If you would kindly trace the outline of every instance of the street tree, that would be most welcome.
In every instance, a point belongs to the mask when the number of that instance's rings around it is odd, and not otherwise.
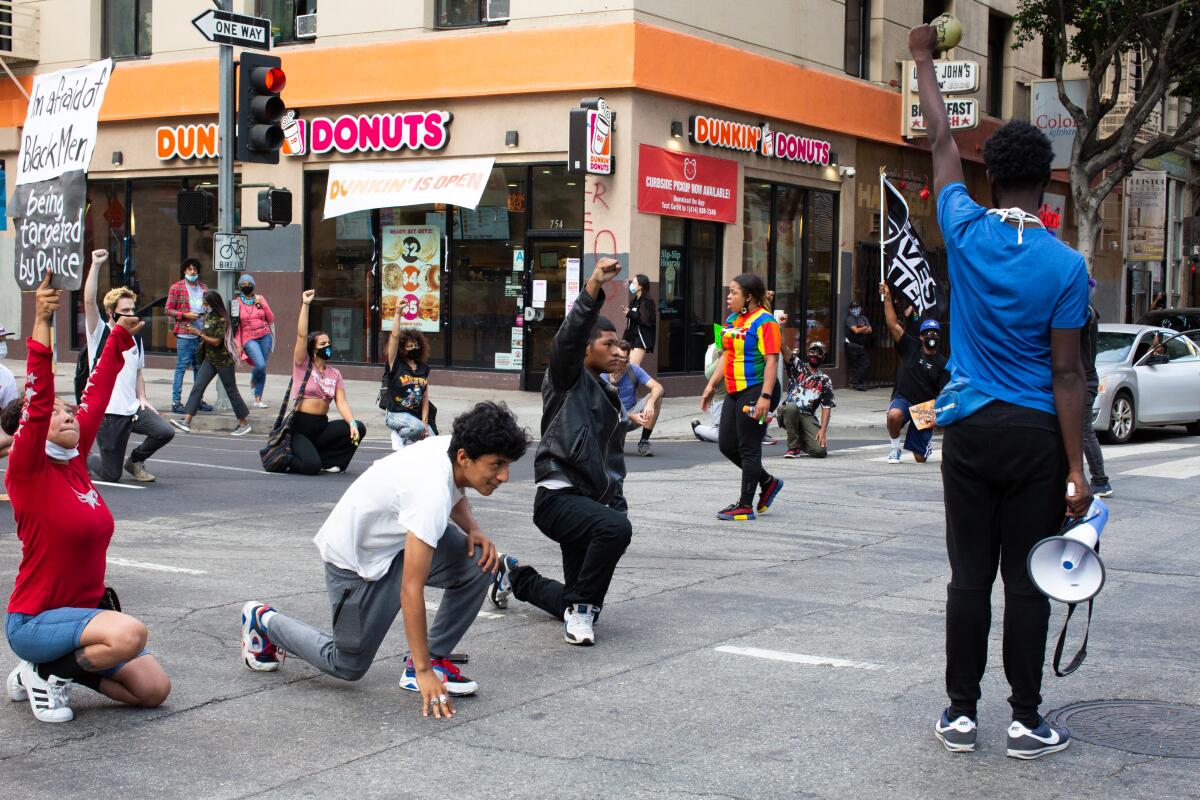
[[[1017,47],[1041,37],[1052,50],[1059,98],[1074,121],[1076,131],[1069,170],[1072,193],[1079,220],[1079,248],[1091,268],[1096,241],[1101,229],[1101,204],[1111,191],[1144,160],[1160,156],[1200,136],[1200,25],[1200,3],[1195,0],[1020,0],[1014,23]],[[1193,99],[1190,108],[1175,131],[1147,128],[1147,123],[1170,96]],[[1080,65],[1085,73],[1085,91],[1082,106],[1070,100],[1062,75],[1066,64]],[[1122,100],[1131,100],[1121,128],[1102,136],[1100,123]],[[1142,72],[1139,87],[1125,87],[1127,60],[1140,57]]]

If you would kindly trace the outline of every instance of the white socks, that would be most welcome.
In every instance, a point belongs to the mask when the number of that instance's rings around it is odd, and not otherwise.
[[[901,441],[900,437],[890,438],[890,442],[892,450],[900,449],[901,445]]]
[[[260,619],[263,626],[269,628],[271,618],[277,613],[273,610],[268,610],[261,614]]]

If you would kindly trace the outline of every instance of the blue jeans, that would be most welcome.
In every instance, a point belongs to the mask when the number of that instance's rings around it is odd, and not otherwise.
[[[386,412],[385,417],[385,424],[391,431],[391,435],[393,450],[398,450],[423,438],[432,434],[431,429],[416,416],[407,412]]]
[[[243,345],[244,351],[250,359],[252,364],[251,383],[252,393],[256,399],[261,399],[264,393],[268,357],[273,347],[273,339],[271,333],[260,338],[246,341]]]
[[[183,379],[185,373],[190,366],[194,380],[199,367],[198,357],[201,341],[198,337],[190,338],[177,337],[176,341],[177,351],[177,361],[174,373],[172,391],[172,405],[181,404]]]

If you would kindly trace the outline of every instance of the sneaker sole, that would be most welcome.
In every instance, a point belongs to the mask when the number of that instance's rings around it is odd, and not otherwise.
[[[1066,741],[1053,745],[1049,745],[1033,750],[1017,750],[1009,748],[1006,756],[1023,760],[1032,760],[1042,756],[1067,749],[1071,742],[1070,738]]]
[[[187,433],[191,433],[190,427],[189,427],[173,419],[169,421],[175,428],[181,431]]]
[[[456,688],[448,683],[443,682],[443,686],[446,690],[448,695],[452,697],[464,697],[474,695],[478,690],[478,684],[473,682],[470,688]],[[408,679],[406,675],[399,683],[400,688],[419,694],[420,689],[414,677],[411,684],[407,683]]]
[[[489,600],[495,608],[502,610],[508,608],[508,601],[511,594],[511,590],[505,591],[496,591],[494,584],[489,590]]]
[[[239,437],[247,435],[253,431],[249,430],[239,432],[236,430],[230,433],[230,437]]]
[[[241,651],[243,663],[252,671],[267,672],[278,671],[280,667],[280,662],[260,662],[253,658],[249,652],[250,624],[254,608],[261,604],[254,601],[247,601],[243,606],[241,615],[242,625],[242,632]]]
[[[595,642],[594,638],[592,639],[575,639],[564,633],[564,641],[569,644],[576,646],[593,646]]]
[[[724,521],[751,521],[756,519],[756,516],[753,512],[748,514],[728,515],[717,514],[717,519]]]
[[[966,752],[974,752],[976,749],[976,743],[958,743],[952,742],[946,739],[942,731],[938,730],[935,725],[935,735],[938,739],[948,751],[957,753]]]
[[[766,513],[783,488],[785,482],[777,479],[776,486],[770,495],[766,498],[761,500],[756,509],[756,513],[761,514]]]

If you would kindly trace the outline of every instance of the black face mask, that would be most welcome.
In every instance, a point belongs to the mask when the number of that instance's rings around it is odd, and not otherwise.
[[[931,350],[936,350],[938,346],[939,342],[939,338],[935,336],[926,336],[923,341],[926,347]]]
[[[807,362],[811,368],[815,369],[819,367],[823,359],[821,355],[810,354],[807,359]]]
[[[240,287],[241,292],[246,295],[253,295],[254,287],[249,285],[245,285]]]
[[[314,355],[327,361],[331,359],[333,354],[333,349],[331,345],[327,345],[324,347],[315,349]]]

